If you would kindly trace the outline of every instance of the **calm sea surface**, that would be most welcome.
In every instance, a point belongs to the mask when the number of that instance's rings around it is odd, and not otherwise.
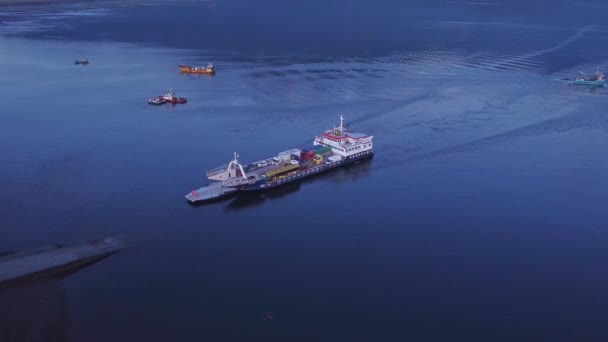
[[[315,1],[311,2],[222,0],[129,2],[0,7],[0,91],[4,99],[0,111],[0,251],[90,239],[117,233],[129,243],[129,249],[68,277],[0,294],[0,341],[608,341],[608,266],[608,90],[574,86],[561,79],[608,68],[608,6],[603,2],[562,2],[521,1],[514,4],[429,1]],[[186,203],[183,195],[204,184],[204,171],[229,161],[235,151],[245,163],[310,143],[315,135],[337,124],[342,113],[353,129],[374,135],[376,156],[371,160],[278,189],[195,207]],[[190,101],[182,106],[148,106],[145,100],[170,88]],[[216,77],[179,75],[176,64],[216,64]],[[91,65],[73,66],[73,60],[87,57]]]

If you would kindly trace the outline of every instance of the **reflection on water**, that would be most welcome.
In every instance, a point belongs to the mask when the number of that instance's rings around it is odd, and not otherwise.
[[[591,86],[574,84],[570,84],[569,86],[572,91],[573,94],[584,94],[586,93],[596,95],[608,95],[604,86]]]
[[[215,77],[215,74],[202,74],[190,73],[174,71],[174,69],[171,70],[175,72],[176,72],[179,77],[181,77],[189,79],[202,79],[211,78]]]
[[[328,179],[336,183],[349,182],[353,182],[367,177],[370,172],[372,168],[373,162],[372,164],[373,157],[369,157],[371,158],[361,160],[337,169],[332,172],[328,174]]]

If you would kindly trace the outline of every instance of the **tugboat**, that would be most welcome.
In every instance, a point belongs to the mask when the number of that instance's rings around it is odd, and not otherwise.
[[[75,60],[74,63],[76,65],[88,65],[89,63],[88,59],[81,59],[79,60]]]
[[[183,104],[187,102],[187,100],[188,99],[175,96],[175,93],[174,93],[171,88],[166,94],[162,95],[162,98],[165,102],[175,104]]]
[[[575,77],[573,81],[574,83],[575,84],[593,86],[602,86],[605,84],[606,80],[604,74],[598,69],[595,74],[589,77],[583,72],[581,71],[578,72],[585,76],[583,77]]]
[[[178,65],[182,73],[202,74],[213,75],[215,74],[215,69],[212,63],[210,63],[205,67],[193,67],[182,65]]]
[[[264,190],[280,186],[364,159],[371,158],[373,154],[373,136],[363,133],[351,131],[344,126],[344,117],[340,115],[340,126],[326,131],[315,137],[312,148],[308,149],[302,149],[296,148],[285,151],[267,159],[243,165],[238,160],[238,155],[234,152],[234,159],[227,164],[207,172],[207,177],[210,183],[186,195],[186,199],[192,203],[202,201],[214,200],[236,192]]]
[[[148,103],[152,105],[161,105],[166,103],[177,104],[182,104],[187,102],[187,100],[188,99],[175,96],[175,93],[174,93],[171,88],[168,92],[163,95],[158,96],[154,97],[148,99]]]

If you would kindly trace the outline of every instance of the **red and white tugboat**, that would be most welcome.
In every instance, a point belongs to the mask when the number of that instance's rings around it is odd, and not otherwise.
[[[175,93],[174,93],[171,88],[168,92],[163,95],[158,96],[148,99],[148,103],[152,105],[161,105],[166,103],[177,104],[182,104],[187,102],[187,98],[182,98],[175,96]]]
[[[164,102],[175,104],[183,104],[187,102],[187,99],[185,98],[177,97],[171,88],[166,94],[162,95],[162,98],[166,101]]]

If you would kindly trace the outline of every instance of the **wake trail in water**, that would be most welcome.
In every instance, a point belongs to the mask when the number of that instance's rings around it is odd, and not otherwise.
[[[379,158],[375,163],[378,169],[401,167],[409,163],[431,159],[442,156],[478,151],[484,149],[501,144],[507,143],[514,140],[528,137],[556,133],[561,133],[579,129],[598,129],[608,130],[608,115],[603,115],[580,113],[570,113],[558,117],[549,119],[539,122],[500,133],[469,142],[435,150],[421,154],[400,158],[391,157],[390,161],[385,159]],[[379,162],[378,160],[385,160],[385,162]],[[406,148],[406,150],[412,150],[412,148]]]
[[[527,54],[517,57],[513,58],[494,64],[492,67],[496,68],[503,65],[508,64],[516,64],[518,63],[526,65],[530,64],[539,63],[533,60],[533,59],[562,49],[583,37],[585,33],[593,29],[594,26],[587,26],[587,27],[579,29],[576,33],[558,44],[552,47]]]

